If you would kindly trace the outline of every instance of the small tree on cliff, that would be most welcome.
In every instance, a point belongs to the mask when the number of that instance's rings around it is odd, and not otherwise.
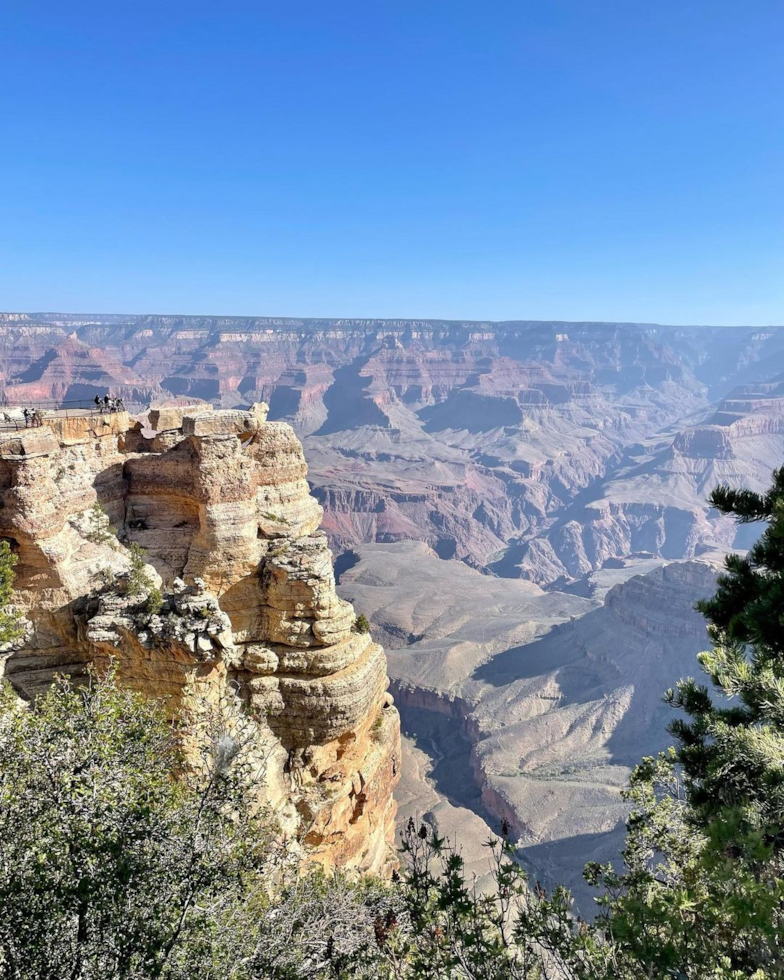
[[[14,566],[18,559],[13,553],[7,540],[0,540],[0,645],[7,643],[21,636],[23,630],[18,618],[9,608],[13,600]]]

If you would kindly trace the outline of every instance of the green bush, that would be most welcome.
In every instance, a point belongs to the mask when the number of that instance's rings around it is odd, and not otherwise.
[[[248,765],[229,730],[212,732],[187,780],[174,780],[173,773],[183,768],[172,726],[159,704],[117,687],[111,674],[79,689],[62,680],[30,708],[20,708],[9,688],[4,691],[0,725],[0,977],[35,980],[208,976],[211,937],[250,890],[258,869],[271,865],[271,838],[262,816],[251,813]]]
[[[111,525],[108,516],[98,500],[97,499],[90,510],[88,517],[89,523],[89,527],[86,533],[87,539],[96,544],[109,544],[115,547],[117,546],[116,535],[116,530]]]
[[[17,557],[12,551],[8,540],[0,540],[0,644],[4,644],[17,639],[22,635],[23,629],[19,618],[10,608],[13,599],[14,567],[17,562]]]
[[[161,591],[156,586],[149,589],[145,605],[145,611],[151,615],[157,615],[161,610],[163,606],[163,597]]]

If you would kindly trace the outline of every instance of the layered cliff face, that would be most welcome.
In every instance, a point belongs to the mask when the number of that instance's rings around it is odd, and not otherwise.
[[[165,394],[157,382],[144,380],[130,367],[104,351],[81,342],[76,335],[53,325],[35,325],[22,321],[0,322],[0,397],[12,404],[69,400],[90,399],[97,393],[103,394],[110,389],[117,396],[122,395],[128,402],[137,401],[148,402]]]
[[[375,870],[387,863],[394,822],[393,790],[399,769],[399,718],[387,692],[386,663],[382,648],[354,629],[355,611],[335,594],[331,554],[320,525],[323,510],[309,492],[302,448],[288,424],[266,421],[266,406],[255,405],[249,412],[166,409],[150,414],[151,432],[125,414],[53,420],[42,428],[0,434],[0,536],[10,540],[18,556],[17,587],[30,626],[24,646],[4,655],[5,676],[23,696],[32,696],[61,671],[80,676],[88,663],[105,664],[114,657],[123,682],[190,712],[205,700],[241,699],[255,720],[259,749],[268,756],[266,781],[259,794],[273,804],[285,831],[302,838],[322,862]],[[134,572],[130,545],[136,543],[146,551],[140,594],[127,585]],[[157,585],[161,600],[147,594]]]
[[[769,483],[771,471],[779,467],[784,456],[784,383],[779,381],[737,387],[698,423],[680,427],[628,448],[623,459],[613,472],[564,509],[551,525],[521,541],[511,543],[500,565],[504,574],[517,574],[548,587],[580,579],[611,562],[624,561],[631,555],[655,555],[668,559],[695,558],[710,552],[749,547],[759,531],[755,526],[738,526],[733,519],[710,508],[707,497],[715,486],[723,484],[764,492]]]

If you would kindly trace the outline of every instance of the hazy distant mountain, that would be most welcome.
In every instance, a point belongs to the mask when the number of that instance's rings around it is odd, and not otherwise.
[[[703,500],[710,484],[719,478],[763,483],[783,449],[781,385],[761,383],[784,373],[784,330],[589,323],[406,321],[324,319],[37,314],[6,314],[0,317],[0,395],[9,401],[83,398],[109,390],[137,403],[169,396],[197,396],[228,407],[267,399],[273,418],[289,419],[306,442],[313,484],[327,511],[326,527],[338,551],[371,541],[424,540],[436,553],[503,576],[523,576],[544,585],[574,581],[605,562],[638,550],[677,559],[734,543],[732,527],[708,514]]]

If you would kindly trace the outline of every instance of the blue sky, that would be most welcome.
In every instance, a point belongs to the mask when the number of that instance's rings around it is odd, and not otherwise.
[[[784,5],[776,0],[364,0],[85,2],[6,0],[0,5],[0,309],[332,316],[645,320],[675,323],[784,323]]]

